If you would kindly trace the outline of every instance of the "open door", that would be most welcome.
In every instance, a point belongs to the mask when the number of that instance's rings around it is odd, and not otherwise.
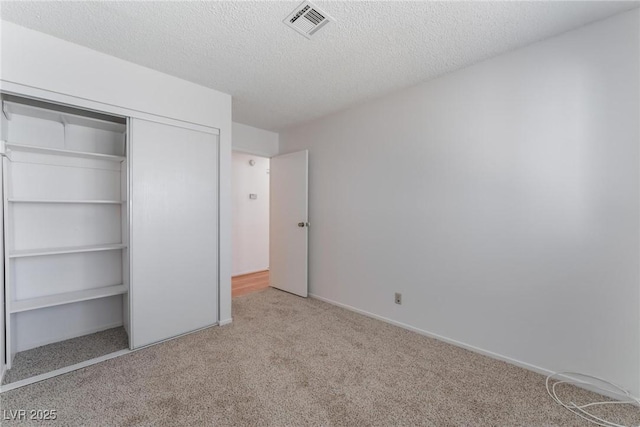
[[[270,286],[307,298],[308,291],[308,150],[271,157],[270,169]]]

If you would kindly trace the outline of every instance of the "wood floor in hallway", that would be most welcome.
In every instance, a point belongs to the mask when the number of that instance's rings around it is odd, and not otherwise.
[[[241,275],[232,277],[232,297],[237,297],[259,291],[269,287],[269,270],[259,272]]]

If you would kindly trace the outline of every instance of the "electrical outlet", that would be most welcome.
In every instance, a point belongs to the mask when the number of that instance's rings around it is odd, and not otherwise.
[[[402,294],[400,293],[395,293],[395,303],[401,305],[402,303]]]

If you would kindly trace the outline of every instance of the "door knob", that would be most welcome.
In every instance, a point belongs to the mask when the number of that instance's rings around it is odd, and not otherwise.
[[[305,227],[305,223],[303,222],[299,222],[298,225],[298,227]]]

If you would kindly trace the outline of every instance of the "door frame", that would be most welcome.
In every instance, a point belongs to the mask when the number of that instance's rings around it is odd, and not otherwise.
[[[283,153],[277,152],[279,153],[273,154],[267,153],[263,151],[241,148],[236,148],[232,147],[232,151],[241,153],[248,154],[270,159],[271,161],[275,157],[288,154],[290,153]],[[308,281],[308,267],[309,269],[308,260],[308,252],[307,255],[307,279]],[[270,261],[271,266],[271,253],[269,253]],[[271,234],[268,239],[271,241]],[[309,285],[307,281],[307,289]],[[309,223],[310,221],[308,218],[307,220]],[[309,233],[309,230],[306,231]],[[271,206],[271,199],[270,204]],[[310,295],[310,293],[307,294]]]
[[[241,148],[237,148],[232,146],[232,153],[234,152],[251,155],[263,158],[266,158],[270,160],[274,157],[280,155],[280,153],[272,154],[264,151],[256,150]],[[269,264],[271,264],[271,254],[269,249]],[[271,240],[270,226],[269,228],[269,243]],[[269,211],[271,206],[271,200],[269,197]],[[269,179],[270,183],[271,186],[271,179]],[[270,283],[268,287],[271,287]],[[234,278],[233,274],[231,277]],[[242,274],[238,275],[241,276]],[[233,191],[233,186],[232,189]],[[246,273],[249,274],[251,273]]]
[[[233,153],[237,153],[242,154],[249,155],[265,159],[271,160],[273,156],[265,154],[264,153],[260,154],[257,152],[251,152],[248,150],[236,149],[232,147],[232,169],[233,167]],[[236,274],[233,273],[233,265],[232,267],[232,278],[240,276],[248,275],[261,272],[262,271],[267,271],[270,269],[264,270],[249,271],[245,272]],[[271,202],[270,197],[268,201],[270,208]],[[232,184],[232,195],[234,191],[233,183]],[[269,178],[269,185],[270,183],[270,176]],[[269,235],[269,241],[270,239],[270,233]],[[233,202],[232,207],[233,209]],[[232,255],[233,257],[233,250]],[[231,243],[234,244],[234,242]]]

